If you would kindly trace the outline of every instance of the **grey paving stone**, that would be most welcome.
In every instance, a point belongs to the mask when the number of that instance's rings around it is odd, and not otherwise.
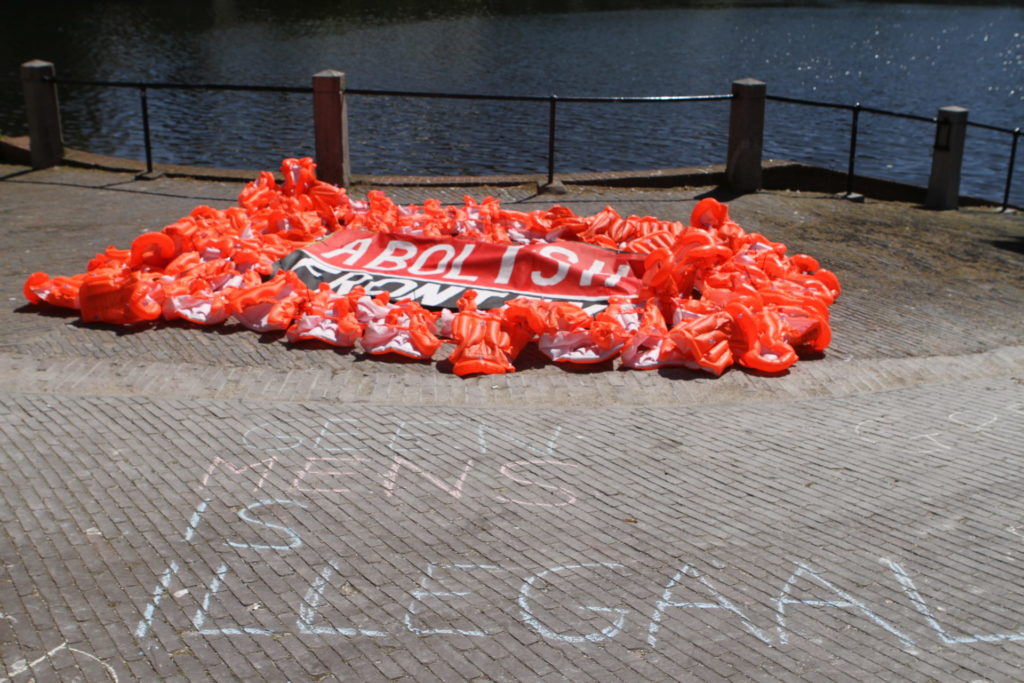
[[[122,680],[286,679],[441,680],[1013,680],[1024,648],[1024,593],[1019,584],[1024,512],[1019,493],[1024,402],[1018,255],[977,245],[1020,230],[1019,218],[963,213],[956,217],[883,204],[867,215],[873,239],[813,226],[839,210],[832,199],[766,193],[739,198],[731,210],[740,223],[813,254],[835,256],[846,290],[834,309],[835,343],[824,359],[800,362],[786,377],[767,378],[731,371],[717,381],[680,373],[575,373],[532,364],[507,377],[459,379],[428,365],[376,362],[360,356],[294,348],[241,331],[156,326],[131,333],[20,308],[20,283],[32,269],[74,272],[89,254],[184,214],[202,197],[232,197],[223,187],[175,180],[176,198],[112,190],[97,173],[58,168],[0,188],[0,235],[15,256],[0,268],[0,293],[18,301],[0,311],[0,667],[9,679],[118,676]],[[626,211],[686,216],[696,192],[577,189],[565,199],[580,212],[616,202]],[[975,241],[970,259],[937,253],[954,236]],[[885,224],[896,216],[934,231],[911,239]],[[56,212],[50,225],[39,219],[40,202],[94,209]],[[394,196],[417,202],[423,190],[403,187]],[[510,189],[506,200],[536,204]],[[930,296],[951,287],[963,298]]]

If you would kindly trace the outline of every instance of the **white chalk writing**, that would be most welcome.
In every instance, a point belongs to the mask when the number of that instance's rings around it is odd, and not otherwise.
[[[798,605],[806,607],[849,609],[856,609],[872,622],[896,636],[904,647],[912,647],[914,641],[879,616],[862,602],[845,591],[834,585],[815,571],[803,563],[797,563],[797,568],[786,582],[776,602],[776,617],[778,637],[779,642],[784,645],[790,642],[786,625],[786,605]],[[789,597],[795,583],[802,575],[841,598],[841,600],[796,599]]]
[[[436,580],[434,575],[435,565],[429,564],[421,583],[421,588],[412,592],[413,599],[409,605],[403,619],[405,625],[408,630],[418,635],[446,634],[451,635],[482,636],[490,635],[487,631],[476,629],[438,628],[423,628],[415,626],[413,621],[421,604],[425,604],[425,598],[440,598],[463,597],[470,595],[472,591],[450,591],[428,590],[428,582]],[[498,571],[502,569],[495,565],[462,563],[442,565],[441,569],[449,570],[454,569],[464,570],[479,569],[490,571]]]
[[[954,637],[949,635],[948,631],[938,622],[928,605],[921,595],[913,581],[901,565],[888,559],[882,561],[887,564],[893,572],[915,609],[924,617],[926,622],[936,633],[942,642],[948,645],[981,642],[990,643],[1024,641],[1024,631],[1012,633],[996,634],[978,634]]]
[[[237,513],[239,518],[251,524],[279,531],[290,539],[286,545],[272,544],[256,544],[225,541],[225,545],[233,547],[260,550],[286,550],[302,546],[302,540],[299,534],[291,528],[278,524],[250,517],[250,511],[267,506],[276,505],[284,506],[293,505],[306,509],[306,505],[295,501],[287,500],[268,499],[256,502],[244,507]]]
[[[862,441],[873,445],[886,444],[899,445],[916,454],[932,454],[952,450],[955,440],[964,436],[982,434],[990,437],[997,434],[992,429],[999,420],[999,416],[994,412],[972,408],[967,408],[947,414],[945,422],[936,424],[937,429],[923,433],[917,427],[892,416],[884,415],[863,420],[854,426],[854,434]],[[1020,413],[1020,406],[1009,406],[1007,410]]]
[[[300,633],[320,635],[363,636],[377,637],[386,636],[386,632],[367,629],[316,625],[315,622],[318,611],[323,600],[324,592],[332,576],[338,569],[336,563],[330,562],[323,568],[306,593],[303,602],[299,607],[299,615],[296,625]]]
[[[685,564],[672,578],[665,587],[661,599],[657,602],[649,623],[647,639],[648,645],[652,648],[656,647],[657,641],[656,635],[660,627],[666,608],[724,609],[738,616],[744,628],[764,643],[771,643],[770,638],[748,618],[745,613],[718,591],[711,581],[697,570]],[[713,598],[715,602],[682,602],[673,600],[673,593],[680,587],[685,577],[695,578]]]
[[[550,574],[575,571],[587,568],[609,568],[622,567],[622,564],[601,562],[599,563],[581,563],[552,567],[527,577],[523,582],[518,595],[518,602],[523,622],[543,637],[555,641],[573,643],[591,642],[595,643],[612,638],[620,633],[624,624],[628,609],[598,606],[576,605],[579,609],[592,612],[615,614],[613,623],[597,632],[580,635],[556,633],[543,624],[534,614],[530,604],[530,592],[536,582]]]
[[[356,424],[349,418],[332,418],[324,421],[311,439],[288,431],[288,426],[270,421],[247,430],[242,440],[249,450],[271,455],[240,464],[218,456],[212,458],[198,484],[205,500],[210,500],[209,487],[246,487],[251,494],[276,489],[287,495],[296,492],[308,495],[377,494],[391,499],[409,490],[402,482],[416,480],[429,484],[455,502],[462,499],[470,486],[494,490],[494,479],[503,486],[488,497],[501,503],[526,507],[557,508],[576,505],[580,495],[564,480],[582,465],[555,457],[562,428],[556,427],[545,441],[538,444],[490,426],[444,420],[400,421],[391,432],[375,435],[381,448],[369,449],[365,435],[355,432]],[[469,429],[474,436],[469,452],[458,458],[425,458],[419,453],[428,447],[437,450],[441,435],[458,428]],[[497,439],[505,450],[530,453],[539,457],[494,463],[475,457],[491,455],[491,441]],[[239,513],[245,521],[251,521],[246,510]],[[195,531],[195,524],[186,533],[190,540]],[[391,453],[385,458],[380,457],[380,450]]]
[[[751,646],[784,646],[799,638],[814,639],[829,622],[816,616],[829,613],[838,622],[852,622],[903,649],[916,647],[900,614],[928,626],[937,642],[946,646],[1024,641],[1024,632],[969,633],[938,621],[952,621],[946,609],[931,606],[946,596],[925,596],[902,563],[883,559],[902,594],[902,613],[872,605],[871,598],[804,560],[794,560],[782,586],[766,586],[759,597],[724,589],[693,562],[679,562],[663,573],[645,578],[645,567],[576,554],[560,563],[557,551],[549,551],[550,564],[534,566],[467,561],[428,561],[421,575],[403,578],[405,585],[384,587],[357,568],[354,560],[310,544],[325,537],[314,505],[301,502],[366,492],[389,502],[417,484],[448,504],[463,503],[477,485],[492,502],[542,509],[547,515],[570,514],[556,509],[578,504],[581,495],[564,481],[585,466],[556,456],[561,430],[556,428],[540,443],[478,425],[460,432],[471,436],[462,446],[443,440],[454,421],[404,421],[378,434],[372,448],[361,442],[352,420],[331,418],[319,424],[310,437],[288,433],[285,426],[269,422],[247,431],[243,440],[251,453],[248,463],[213,457],[200,480],[201,499],[189,515],[179,538],[196,552],[213,550],[218,560],[172,560],[157,578],[133,634],[149,648],[158,614],[183,635],[267,637],[291,633],[328,638],[491,637],[524,628],[548,641],[585,647],[622,637],[639,639],[652,649],[663,647],[666,639],[683,638],[696,610],[727,620],[739,639]],[[975,435],[992,429],[998,415],[964,409],[947,416],[952,429]],[[857,436],[873,444],[900,432],[896,425],[881,418],[858,423]],[[918,448],[948,449],[949,430],[912,434]],[[252,574],[276,566],[273,582],[252,581]],[[439,460],[419,457],[427,447],[447,455]],[[244,500],[225,502],[222,492],[244,492]],[[653,587],[649,598],[633,585],[639,580]],[[624,597],[616,597],[606,586],[622,587]],[[513,458],[494,458],[494,452],[517,454]]]
[[[0,678],[0,683],[11,681],[25,673],[32,673],[32,678],[28,680],[37,680],[39,676],[35,669],[48,661],[52,662],[56,655],[62,652],[69,652],[79,655],[97,663],[102,667],[104,675],[115,683],[119,681],[116,671],[113,667],[93,654],[71,646],[66,641],[48,651],[36,659],[30,662],[20,660],[14,663],[7,671],[8,675]],[[66,675],[69,673],[66,669],[61,672]],[[59,668],[54,664],[54,669]]]

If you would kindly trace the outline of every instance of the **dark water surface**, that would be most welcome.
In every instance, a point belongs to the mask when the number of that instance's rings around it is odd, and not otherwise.
[[[85,2],[8,4],[0,30],[0,78],[17,79],[17,64],[34,57],[54,61],[61,78],[308,86],[313,72],[329,67],[347,72],[349,88],[527,95],[594,96],[728,93],[733,79],[750,76],[767,81],[770,94],[881,108],[927,116],[950,103],[968,107],[971,120],[1011,128],[1024,124],[1024,8],[1020,3],[985,5],[860,2],[775,3],[725,2],[648,4],[645,9],[614,9],[613,2],[452,2],[441,11],[413,2],[282,2],[221,0],[207,3]],[[351,97],[352,162],[356,173],[437,174],[539,172],[546,170],[547,104]],[[157,91],[149,93],[155,161],[238,168],[275,168],[282,157],[313,154],[309,96],[288,94]],[[725,160],[728,102],[645,104],[564,104],[558,109],[558,171],[626,170],[721,163]],[[67,144],[92,151],[143,158],[142,131],[137,91],[66,85],[61,93]],[[846,168],[850,113],[769,102],[765,155]],[[857,172],[926,185],[934,130],[928,124],[863,114],[858,151]],[[971,128],[962,188],[965,193],[1001,200],[1012,136]],[[20,134],[25,126],[19,86],[4,83],[0,87],[0,132]],[[1019,165],[1012,197],[1024,204],[1024,164]]]

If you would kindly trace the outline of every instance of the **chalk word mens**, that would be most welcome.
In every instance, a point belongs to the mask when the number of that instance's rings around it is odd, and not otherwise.
[[[543,443],[535,443],[491,426],[454,420],[407,420],[399,422],[392,431],[367,433],[366,426],[353,418],[332,418],[324,421],[313,436],[302,436],[284,422],[268,422],[249,428],[242,437],[247,449],[264,457],[239,463],[219,457],[212,458],[199,483],[202,490],[217,486],[247,489],[249,493],[257,494],[271,490],[287,495],[294,493],[322,495],[357,493],[394,497],[406,489],[400,483],[409,476],[450,500],[460,500],[475,480],[486,496],[500,503],[527,507],[552,508],[574,505],[580,497],[575,487],[567,480],[583,466],[554,456],[562,429],[557,427]],[[494,443],[500,443],[502,452],[513,452],[519,457],[501,462],[492,453]],[[472,438],[462,445],[451,434],[467,435]]]

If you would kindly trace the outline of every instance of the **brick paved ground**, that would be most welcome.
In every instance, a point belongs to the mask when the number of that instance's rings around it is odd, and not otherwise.
[[[0,167],[0,398],[0,681],[205,679],[330,680],[1017,680],[1024,650],[1023,505],[1024,347],[1021,340],[1021,218],[978,210],[936,214],[908,206],[778,192],[744,196],[731,204],[738,222],[816,256],[840,275],[846,290],[834,309],[835,343],[824,358],[802,361],[784,378],[731,371],[718,380],[683,372],[568,372],[527,357],[515,375],[461,380],[438,364],[390,363],[322,349],[296,348],[247,331],[160,325],[130,330],[79,324],[74,316],[22,306],[20,283],[32,270],[73,273],[97,250],[172,221],[199,203],[227,206],[239,185],[166,179],[132,183],[130,176],[66,169],[31,173]],[[528,188],[489,189],[509,202],[549,204],[555,199],[585,213],[610,203],[621,211],[684,219],[700,191],[574,190],[562,197],[534,197]],[[395,200],[458,199],[463,190],[396,188]]]

